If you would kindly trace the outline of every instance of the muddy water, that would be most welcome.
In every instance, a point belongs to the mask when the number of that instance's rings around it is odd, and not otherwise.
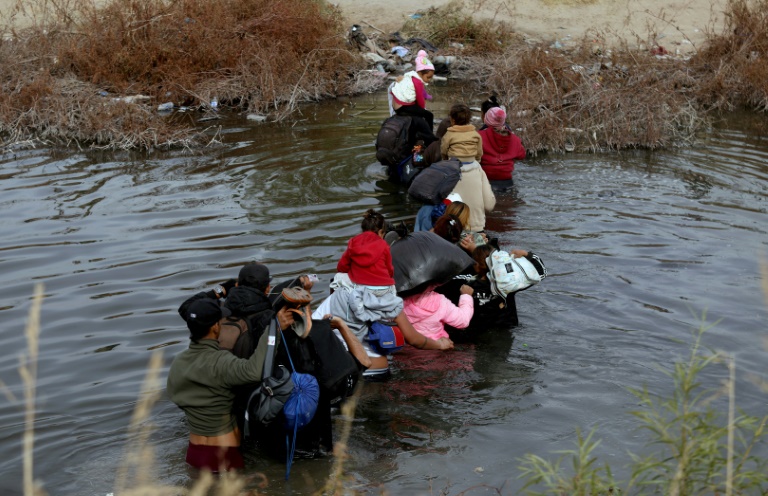
[[[735,355],[739,372],[737,400],[751,414],[766,414],[765,397],[747,376],[765,374],[765,306],[760,287],[759,260],[768,250],[768,148],[741,119],[708,134],[696,148],[675,151],[538,157],[517,165],[515,191],[500,197],[487,225],[505,246],[531,249],[543,256],[551,277],[517,297],[521,325],[467,335],[450,354],[406,352],[396,357],[390,382],[365,384],[349,444],[351,455],[346,470],[356,485],[377,492],[380,484],[391,494],[457,493],[482,483],[514,494],[520,486],[516,459],[527,453],[546,454],[574,446],[577,428],[604,439],[596,453],[621,475],[627,450],[643,450],[645,438],[628,413],[639,405],[626,388],[644,386],[663,395],[671,386],[658,367],[686,355],[691,329],[699,326],[702,314],[720,323],[704,335],[706,345]],[[35,473],[51,494],[103,495],[110,493],[129,438],[127,428],[153,350],[163,351],[162,381],[173,356],[186,348],[186,332],[175,308],[189,295],[235,275],[243,261],[258,260],[268,263],[276,280],[312,271],[321,277],[314,296],[323,297],[347,239],[357,233],[360,216],[368,207],[382,210],[388,218],[412,221],[418,207],[374,165],[372,142],[385,112],[382,94],[306,107],[301,120],[287,125],[256,125],[234,117],[220,122],[228,147],[195,157],[178,152],[150,156],[106,155],[45,149],[20,150],[0,156],[0,346],[0,378],[8,386],[0,407],[0,494],[19,492],[22,471],[23,391],[17,368],[26,344],[22,333],[35,282],[45,286],[37,390]],[[154,475],[163,484],[189,485],[190,475],[184,464],[186,431],[181,412],[163,396],[143,425],[155,427],[150,441],[155,450]],[[282,482],[283,464],[251,453],[248,470],[268,475],[271,493],[311,494],[324,483],[331,460],[297,461],[289,483]],[[703,378],[708,385],[718,385],[725,372],[717,368]],[[435,103],[443,111],[453,102]]]

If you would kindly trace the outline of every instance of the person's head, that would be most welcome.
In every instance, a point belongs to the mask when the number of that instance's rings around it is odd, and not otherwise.
[[[500,107],[492,107],[485,113],[484,118],[484,122],[487,126],[499,131],[504,129],[507,115],[504,109]]]
[[[452,201],[446,208],[445,215],[453,215],[457,217],[463,226],[469,226],[470,211],[470,207],[466,204],[461,201]]]
[[[452,243],[456,243],[460,241],[463,228],[462,224],[456,216],[448,214],[445,214],[436,220],[433,230],[433,232],[443,238]]]
[[[490,108],[500,107],[500,104],[498,103],[496,95],[491,95],[486,101],[482,102],[481,107],[481,113],[484,120],[485,115]]]
[[[456,104],[451,107],[449,115],[453,124],[456,125],[466,125],[470,123],[472,115],[470,108],[464,104]]]
[[[494,248],[486,244],[476,247],[472,253],[472,258],[475,260],[474,267],[475,272],[481,279],[486,277],[489,271],[489,269],[486,260],[491,254],[493,252]]]
[[[242,267],[238,275],[238,286],[250,287],[261,291],[267,294],[269,288],[271,279],[269,271],[266,265],[256,262],[251,262]]]
[[[416,58],[414,59],[415,63],[415,69],[419,76],[425,83],[429,83],[433,78],[435,69],[434,66],[427,56],[426,50],[420,50],[417,54]]]
[[[370,208],[364,215],[361,224],[361,228],[362,232],[366,232],[371,231],[383,237],[386,230],[386,221],[383,215]]]
[[[210,298],[202,298],[192,302],[189,306],[185,319],[190,333],[190,338],[193,342],[197,342],[212,333],[216,333],[216,327],[220,325],[219,321],[223,318],[231,315],[230,310],[219,305],[218,301]]]

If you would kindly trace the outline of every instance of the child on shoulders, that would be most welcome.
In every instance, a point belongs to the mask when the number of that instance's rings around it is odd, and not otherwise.
[[[488,179],[479,162],[483,155],[482,138],[470,123],[471,111],[465,104],[457,104],[452,107],[450,113],[452,125],[441,140],[441,151],[444,158],[458,158],[461,162],[461,178],[454,188],[453,193],[457,193],[470,208],[470,215],[469,222],[463,225],[465,229],[479,233],[485,230],[485,212],[491,212],[495,206],[496,200]]]
[[[467,105],[463,104],[455,104],[450,111],[450,117],[451,125],[441,139],[441,150],[442,158],[446,159],[454,157],[459,159],[462,162],[480,161],[483,153],[482,138],[471,123],[471,111]]]
[[[402,310],[403,306],[402,299],[396,295],[393,264],[389,245],[383,238],[386,226],[386,222],[383,215],[370,208],[364,215],[361,225],[362,232],[349,240],[347,248],[337,265],[337,271],[346,274],[354,287],[346,304],[350,314],[340,315],[347,323],[362,324],[350,326],[361,341],[367,334],[367,327],[362,325],[367,322],[395,319]]]

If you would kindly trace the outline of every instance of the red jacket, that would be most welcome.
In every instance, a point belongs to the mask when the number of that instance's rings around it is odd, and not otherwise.
[[[514,161],[526,158],[526,152],[519,137],[511,133],[507,135],[501,135],[492,128],[488,127],[477,132],[482,136],[483,154],[480,163],[489,180],[508,180],[512,178],[512,174],[514,170]]]
[[[381,238],[378,234],[371,231],[366,231],[350,239],[347,248],[337,265],[337,271],[348,273],[350,280],[356,284],[371,286],[387,286],[394,285],[394,271],[389,244]]]

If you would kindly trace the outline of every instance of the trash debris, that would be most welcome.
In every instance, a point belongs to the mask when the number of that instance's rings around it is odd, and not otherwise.
[[[248,120],[256,122],[264,122],[268,119],[265,115],[251,113],[247,115],[247,120]]]
[[[174,106],[173,102],[167,102],[159,105],[158,104],[157,110],[161,112],[173,110]]]
[[[402,46],[395,46],[391,48],[391,53],[401,58],[403,58],[407,56],[409,52],[408,49]]]

